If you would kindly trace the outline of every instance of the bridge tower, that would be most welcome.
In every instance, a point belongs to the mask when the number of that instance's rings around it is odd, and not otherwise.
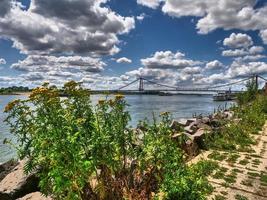
[[[141,76],[139,79],[139,91],[144,91],[144,80]]]

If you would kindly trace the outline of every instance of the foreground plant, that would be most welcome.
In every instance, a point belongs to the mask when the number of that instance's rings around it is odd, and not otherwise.
[[[8,114],[6,121],[11,126],[11,132],[16,135],[18,142],[17,148],[19,157],[28,159],[25,168],[26,173],[36,171],[40,179],[40,187],[42,192],[47,195],[51,195],[54,199],[108,199],[151,199],[155,198],[170,199],[205,199],[206,194],[210,192],[210,187],[207,181],[206,177],[214,167],[213,163],[204,163],[189,167],[185,164],[183,152],[171,138],[170,120],[168,113],[162,113],[161,122],[149,125],[144,122],[142,130],[136,131],[128,127],[130,117],[126,109],[126,102],[121,94],[112,99],[99,100],[95,108],[91,104],[89,92],[74,82],[67,82],[61,92],[55,87],[45,84],[39,88],[34,89],[28,100],[17,100],[8,104],[5,110]],[[60,92],[64,93],[68,98],[60,98]]]

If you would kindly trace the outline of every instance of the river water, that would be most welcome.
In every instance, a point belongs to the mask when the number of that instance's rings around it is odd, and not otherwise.
[[[206,115],[214,112],[214,109],[221,107],[230,106],[231,103],[219,102],[214,102],[211,95],[177,95],[169,96],[147,95],[129,95],[125,97],[129,105],[128,109],[131,115],[132,119],[130,125],[135,126],[139,120],[148,119],[152,119],[152,113],[154,112],[157,117],[160,112],[164,112],[169,111],[174,119],[183,118],[189,118],[196,114],[201,114]],[[18,98],[23,99],[27,98],[25,96],[5,95],[0,97],[0,163],[4,162],[8,160],[16,155],[14,149],[3,143],[4,138],[14,139],[10,133],[9,128],[3,121],[6,117],[3,111],[6,104],[11,101]],[[91,97],[93,104],[103,97],[102,95],[92,95]]]

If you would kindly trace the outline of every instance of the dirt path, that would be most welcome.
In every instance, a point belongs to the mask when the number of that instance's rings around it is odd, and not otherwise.
[[[214,151],[204,152],[198,159],[192,162],[197,162],[197,160],[204,159],[216,160],[218,162],[219,166],[209,179],[214,188],[214,192],[212,194],[208,199],[213,200],[225,200],[223,199],[232,200],[267,200],[267,121],[259,135],[254,136],[257,142],[256,144],[252,146],[252,152],[234,152]]]

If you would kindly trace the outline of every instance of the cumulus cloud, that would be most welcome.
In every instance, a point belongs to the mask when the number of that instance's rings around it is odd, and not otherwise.
[[[10,39],[14,42],[14,47],[20,49],[22,53],[31,54],[60,54],[64,53],[73,54],[91,54],[98,55],[113,54],[119,51],[117,45],[119,42],[118,35],[128,33],[135,25],[135,21],[133,17],[123,17],[104,6],[107,0],[98,0],[94,1],[80,0],[73,1],[65,0],[53,1],[55,0],[32,0],[30,7],[27,11],[23,10],[20,6],[14,5],[6,16],[0,19],[0,36]]]
[[[137,3],[141,5],[149,7],[155,9],[159,6],[162,1],[165,1],[163,0],[137,0]]]
[[[171,68],[176,69],[194,66],[200,64],[202,63],[198,61],[195,61],[185,58],[185,54],[182,53],[178,51],[179,52],[174,53],[170,51],[157,51],[159,52],[155,52],[152,56],[148,58],[142,59],[141,60],[142,65],[148,68],[163,69]]]
[[[0,65],[6,64],[6,60],[2,58],[0,58]]]
[[[267,29],[260,31],[260,36],[262,39],[265,45],[266,43],[267,45]]]
[[[262,46],[252,46],[251,48],[247,49],[243,49],[225,50],[222,52],[222,56],[233,57],[242,56],[249,55],[253,55],[261,53],[265,50],[264,49]]]
[[[227,72],[225,73],[227,74],[231,77],[233,78],[242,77],[247,77],[251,75],[258,74],[263,74],[267,73],[267,64],[264,62],[253,62],[243,63],[235,61],[231,64],[231,65]]]
[[[118,63],[132,63],[132,60],[125,57],[123,57],[118,59],[115,61]]]
[[[138,21],[143,21],[146,16],[146,15],[147,14],[143,13],[141,14],[136,17]]]
[[[22,71],[35,72],[33,71],[47,72],[55,70],[59,71],[60,70],[75,70],[88,72],[97,73],[103,71],[103,67],[107,65],[104,62],[97,58],[86,57],[76,56],[62,56],[58,57],[54,56],[49,56],[36,55],[32,56],[29,56],[23,60],[20,60],[16,63],[12,64],[11,68]]]
[[[235,29],[240,29],[245,31],[252,30],[261,30],[261,37],[266,41],[266,36],[267,24],[267,6],[263,5],[263,6],[259,8],[254,8],[258,0],[191,0],[161,0],[165,3],[162,4],[162,11],[167,14],[173,17],[178,17],[191,16],[200,17],[195,27],[198,29],[198,33],[202,34],[206,34],[217,29],[221,28],[226,30]],[[156,1],[148,1],[144,4],[145,0],[138,0],[138,2],[143,1],[142,5],[150,7],[156,9],[160,4]],[[153,2],[154,6],[150,6],[149,2]]]
[[[215,70],[220,69],[224,66],[223,63],[219,62],[221,61],[215,60],[214,61],[208,62],[205,67],[205,70]]]
[[[223,44],[226,46],[233,48],[246,48],[252,45],[253,45],[253,43],[252,39],[249,35],[240,33],[236,34],[237,33],[232,33],[229,37],[224,39]]]
[[[1,0],[0,3],[0,17],[4,17],[10,10],[11,9],[12,1],[10,0]]]

